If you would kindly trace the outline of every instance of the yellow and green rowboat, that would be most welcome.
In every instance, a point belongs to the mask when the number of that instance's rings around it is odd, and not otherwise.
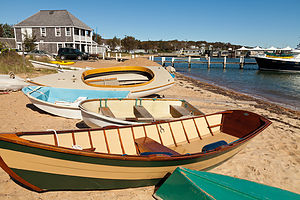
[[[15,180],[35,191],[60,190],[80,190],[111,189],[137,187],[157,184],[165,175],[173,171],[179,166],[197,170],[205,170],[215,166],[225,161],[237,153],[254,137],[260,133],[272,123],[265,118],[252,112],[240,110],[231,110],[205,115],[169,121],[137,125],[131,125],[120,127],[110,127],[95,129],[91,129],[56,131],[6,133],[0,134],[0,166]]]

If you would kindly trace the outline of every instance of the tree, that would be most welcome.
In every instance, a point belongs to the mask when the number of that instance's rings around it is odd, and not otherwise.
[[[122,39],[121,42],[123,48],[128,52],[131,50],[135,49],[138,45],[139,42],[141,41],[136,40],[134,37],[130,36],[124,36],[126,37]]]
[[[35,35],[32,35],[32,37],[28,36],[27,32],[24,36],[23,46],[24,50],[24,51],[29,52],[35,49],[36,45],[35,43],[37,40]]]
[[[121,45],[121,39],[116,37],[116,35],[113,39],[109,39],[107,42],[107,43],[111,48],[113,50],[117,47],[115,46]]]
[[[5,24],[0,24],[0,37],[10,38],[14,38],[14,29],[12,25],[8,25],[7,23]]]
[[[103,43],[102,42],[102,38],[99,34],[95,33],[97,34],[93,33],[92,39],[94,39],[92,40],[99,44]]]

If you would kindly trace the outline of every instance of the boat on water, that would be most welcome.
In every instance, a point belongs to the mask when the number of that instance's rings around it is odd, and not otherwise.
[[[269,54],[259,55],[255,56],[255,58],[260,70],[273,70],[292,71],[300,71],[300,55],[299,53],[297,54]]]
[[[106,98],[124,98],[128,96],[129,91],[125,91],[91,90],[69,89],[63,88],[58,88],[38,86],[29,86],[22,89],[23,92],[29,99],[34,105],[40,109],[52,114],[63,117],[77,119],[82,119],[80,110],[78,106],[81,101],[88,99],[93,99],[101,97]]]
[[[0,91],[15,91],[20,90],[24,87],[28,86],[29,84],[19,77],[14,75],[13,73],[7,75],[5,74],[0,74]]]
[[[85,100],[80,103],[79,107],[81,111],[83,121],[90,127],[120,126],[159,121],[167,121],[178,118],[188,117],[200,115],[205,115],[203,113],[193,106],[184,100],[172,99],[158,99],[154,98],[134,99],[128,99],[114,98],[112,99],[95,99]]]
[[[212,200],[219,199],[242,200],[265,199],[280,200],[287,199],[300,200],[300,194],[293,193],[288,191],[258,183],[228,176],[212,173],[193,170],[181,167],[178,167],[167,179],[158,189],[153,196],[157,199],[171,200],[194,199],[208,199]]]
[[[251,112],[240,110],[230,110],[202,116],[197,116],[165,122],[93,129],[69,130],[57,131],[53,130],[34,132],[0,133],[0,165],[14,180],[35,191],[60,190],[85,190],[130,188],[157,184],[165,175],[173,171],[179,166],[197,170],[203,170],[211,168],[225,161],[239,152],[254,137],[259,134],[272,123],[269,120],[261,116]]]
[[[159,66],[147,66],[143,67],[139,66],[125,66],[121,67],[112,67],[88,70],[82,72],[82,70],[78,71],[72,71],[55,74],[47,75],[39,77],[34,78],[28,81],[36,85],[53,87],[75,89],[101,90],[122,91],[130,91],[129,98],[137,98],[147,96],[158,92],[166,89],[170,87],[174,84],[174,79],[168,71],[163,67]]]

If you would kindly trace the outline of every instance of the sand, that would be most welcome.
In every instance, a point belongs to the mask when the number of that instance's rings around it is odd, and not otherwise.
[[[159,93],[163,97],[185,99],[205,113],[211,113],[224,110],[233,109],[242,109],[254,112],[262,115],[271,120],[273,124],[252,140],[242,151],[226,162],[215,168],[209,171],[216,173],[237,177],[285,189],[293,192],[300,193],[300,139],[299,135],[300,131],[300,113],[296,111],[290,110],[273,104],[231,91],[226,90],[185,77],[177,73],[175,85],[169,89]],[[0,108],[1,132],[30,131],[34,131],[52,129],[76,129],[83,124],[80,120],[67,119],[60,117],[50,115],[34,107],[22,92],[12,92],[12,93],[0,95]],[[4,171],[0,168],[0,199],[64,199],[68,200],[85,199],[153,199],[152,195],[154,190],[154,186],[139,188],[117,190],[101,191],[62,191],[39,193],[29,190],[13,182]],[[151,61],[140,58],[138,58],[120,63],[113,61],[97,61],[97,67],[103,67],[119,65],[158,65]],[[76,63],[83,67],[87,66],[89,62]]]

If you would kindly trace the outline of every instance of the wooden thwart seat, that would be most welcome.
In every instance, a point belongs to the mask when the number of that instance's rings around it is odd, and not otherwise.
[[[146,107],[140,106],[134,106],[134,114],[136,117],[137,118],[152,118],[153,120],[153,116],[144,108]]]
[[[185,108],[181,106],[174,105],[170,105],[170,114],[175,118],[181,117],[184,116],[188,116],[192,114]]]
[[[148,137],[144,137],[136,139],[135,140],[135,144],[139,153],[150,152],[164,152],[169,153],[173,155],[180,155],[179,153],[163,145]]]
[[[101,113],[106,116],[110,117],[115,118],[114,114],[112,112],[109,107],[100,107],[99,109],[99,113]]]

